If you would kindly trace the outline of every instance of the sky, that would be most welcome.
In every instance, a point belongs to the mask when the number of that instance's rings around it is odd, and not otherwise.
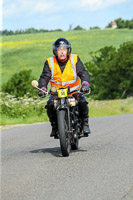
[[[32,27],[38,29],[45,29],[50,30],[61,29],[67,31],[70,27],[74,28],[78,25],[88,30],[91,27],[97,26],[101,28],[105,28],[108,24],[110,22],[118,18],[121,18],[125,20],[131,20],[133,17],[133,0],[4,0],[0,0],[0,20],[1,18],[0,26],[0,30],[4,30],[4,29],[16,31],[14,30],[24,30]]]

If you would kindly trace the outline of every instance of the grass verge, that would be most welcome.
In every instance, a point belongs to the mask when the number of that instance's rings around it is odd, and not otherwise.
[[[90,114],[90,118],[97,117],[109,116],[114,115],[129,114],[133,114],[133,98],[126,98],[128,99],[112,100],[96,101],[89,101]]]

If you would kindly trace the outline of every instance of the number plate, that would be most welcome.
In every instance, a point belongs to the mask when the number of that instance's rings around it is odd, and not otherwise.
[[[58,91],[58,97],[61,98],[68,96],[67,95],[67,88],[63,88],[65,89],[58,89],[57,93]]]

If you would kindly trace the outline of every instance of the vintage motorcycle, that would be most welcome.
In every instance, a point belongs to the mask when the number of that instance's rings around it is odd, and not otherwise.
[[[55,100],[54,101],[54,107],[56,111],[57,115],[57,122],[58,128],[57,137],[54,139],[58,138],[60,141],[61,151],[63,156],[69,156],[70,152],[70,149],[75,150],[77,150],[79,147],[79,139],[82,137],[84,137],[81,122],[81,120],[79,116],[78,106],[78,102],[76,100],[73,96],[68,96],[71,94],[77,93],[77,92],[81,93],[81,91],[79,89],[72,92],[70,92],[70,87],[66,88],[64,88],[62,87],[57,90],[57,89],[54,85],[50,90],[49,92],[44,92],[46,91],[42,90],[45,94],[46,96],[49,95],[57,95],[57,99]],[[42,89],[38,88],[38,82],[34,80],[32,82],[32,86],[40,90]]]

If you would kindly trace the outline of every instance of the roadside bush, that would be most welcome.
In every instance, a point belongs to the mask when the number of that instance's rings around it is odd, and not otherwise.
[[[34,96],[37,95],[37,90],[35,89],[31,86],[31,81],[36,78],[32,76],[31,73],[33,71],[29,70],[23,70],[18,73],[15,73],[7,82],[7,83],[2,86],[2,91],[10,94],[15,96],[16,97],[21,97],[27,94],[30,96]]]
[[[16,97],[7,93],[1,93],[0,105],[1,111],[0,109],[1,116],[7,116],[13,118],[25,118],[33,116],[40,116],[46,114],[47,117],[46,110],[44,107],[45,105],[47,100],[46,99],[42,99],[38,97],[30,97],[26,95],[23,97],[16,98]]]

